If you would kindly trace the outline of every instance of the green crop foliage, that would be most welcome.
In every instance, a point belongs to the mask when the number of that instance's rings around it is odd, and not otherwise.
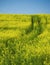
[[[45,14],[31,15],[24,15],[10,14],[0,14],[0,65],[50,65],[50,14]]]

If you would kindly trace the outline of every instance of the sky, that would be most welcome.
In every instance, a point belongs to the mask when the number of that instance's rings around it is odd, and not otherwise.
[[[50,14],[50,0],[0,0],[0,14]]]

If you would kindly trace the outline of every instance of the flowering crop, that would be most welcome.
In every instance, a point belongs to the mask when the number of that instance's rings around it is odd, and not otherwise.
[[[0,65],[50,65],[50,15],[2,15],[4,14],[0,15]]]

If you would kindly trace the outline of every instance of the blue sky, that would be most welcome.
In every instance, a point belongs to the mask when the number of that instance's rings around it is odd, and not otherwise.
[[[45,13],[43,14],[47,13],[45,14],[50,14],[50,0],[0,0],[0,14],[40,14]]]

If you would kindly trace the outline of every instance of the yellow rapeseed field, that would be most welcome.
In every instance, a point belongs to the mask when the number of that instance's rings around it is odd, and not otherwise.
[[[29,15],[25,15],[23,14],[24,15],[17,14],[19,15],[15,14],[0,14],[0,65],[50,65],[50,14],[43,14]]]

